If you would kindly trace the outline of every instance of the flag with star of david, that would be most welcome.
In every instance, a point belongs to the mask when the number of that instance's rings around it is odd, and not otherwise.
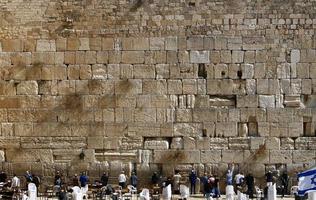
[[[298,188],[298,195],[303,196],[307,193],[312,192],[316,192],[316,167],[313,168],[308,170],[300,173],[298,175],[298,181],[299,179]]]

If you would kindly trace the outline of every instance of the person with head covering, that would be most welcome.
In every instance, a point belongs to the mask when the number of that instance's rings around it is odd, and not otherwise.
[[[138,180],[138,178],[135,172],[132,172],[132,174],[130,178],[130,182],[133,187],[137,188]]]
[[[122,188],[123,190],[126,186],[126,184],[127,178],[124,171],[120,171],[122,172],[119,174],[118,180],[119,184]]]
[[[102,186],[106,186],[108,184],[108,180],[109,178],[107,173],[105,171],[101,177],[101,180]]]
[[[191,192],[190,190],[191,194],[196,194],[195,188],[197,177],[196,173],[194,169],[192,169],[190,173],[189,178],[191,186]]]
[[[288,192],[288,185],[289,179],[287,171],[284,171],[281,176],[280,178],[281,180],[282,198],[283,198],[285,194],[289,193]]]
[[[233,162],[229,168],[228,168],[226,176],[226,184],[229,185],[233,185],[233,174],[234,170],[234,166]]]

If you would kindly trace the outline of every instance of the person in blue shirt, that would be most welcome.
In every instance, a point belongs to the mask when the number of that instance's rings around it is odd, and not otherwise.
[[[194,169],[192,169],[190,174],[189,177],[190,182],[191,186],[191,194],[196,194],[195,188],[197,177],[196,173]]]
[[[226,176],[226,184],[229,185],[233,185],[233,175],[234,169],[234,165],[232,162],[231,167],[228,168]]]
[[[82,172],[82,173],[79,179],[80,183],[81,188],[82,187],[85,187],[86,186],[88,182],[88,178],[85,172]]]
[[[131,185],[135,187],[136,189],[137,187],[138,178],[135,173],[136,172],[132,172],[132,174],[130,178],[130,181]]]
[[[206,174],[205,172],[203,177],[201,177],[201,182],[203,185],[203,196],[205,196],[206,195],[206,191],[208,186],[208,180],[209,176],[208,178],[207,173]]]

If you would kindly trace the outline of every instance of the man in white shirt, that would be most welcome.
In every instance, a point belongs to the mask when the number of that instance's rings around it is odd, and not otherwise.
[[[123,170],[120,175],[119,173],[118,182],[119,180],[119,184],[122,188],[122,189],[126,187],[126,184],[127,178]]]
[[[14,174],[12,179],[11,182],[11,188],[14,189],[19,189],[20,187],[20,179],[15,175],[17,174]]]
[[[239,172],[235,177],[236,189],[239,190],[239,188],[242,184],[244,182],[244,178],[245,178],[243,173],[241,172]]]

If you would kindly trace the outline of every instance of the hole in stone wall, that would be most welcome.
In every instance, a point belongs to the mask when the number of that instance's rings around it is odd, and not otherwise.
[[[198,65],[198,77],[200,77],[206,79],[207,77],[207,72],[205,66],[205,64],[201,63]]]
[[[189,6],[191,7],[195,7],[195,2],[189,2]]]
[[[225,71],[222,71],[221,74],[222,78],[223,77],[226,75]]]
[[[207,129],[202,129],[202,137],[207,137]]]
[[[242,71],[240,70],[237,71],[237,75],[240,79],[242,76]]]

